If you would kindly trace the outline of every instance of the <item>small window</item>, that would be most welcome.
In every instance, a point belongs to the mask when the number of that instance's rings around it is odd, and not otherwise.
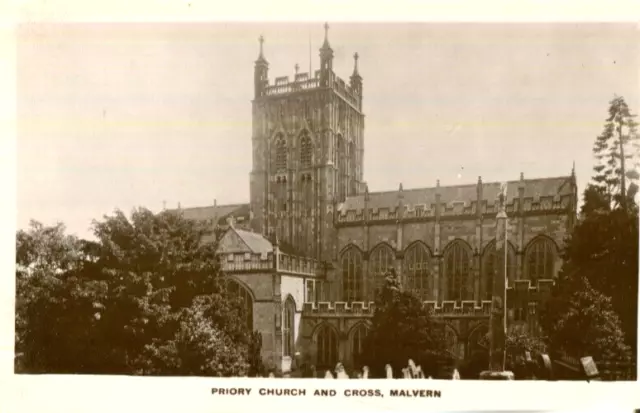
[[[315,296],[315,281],[313,280],[307,280],[306,283],[306,302],[314,302],[316,297]]]

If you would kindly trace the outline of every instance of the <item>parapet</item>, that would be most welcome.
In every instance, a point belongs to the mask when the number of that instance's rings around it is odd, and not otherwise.
[[[435,301],[425,301],[424,306],[431,311],[432,315],[438,317],[456,317],[467,316],[478,317],[489,316],[491,313],[491,309],[492,305],[491,301],[482,301],[478,306],[478,303],[474,301],[464,301],[460,302],[450,301],[443,301],[442,303],[438,303]]]
[[[495,216],[499,209],[498,195],[501,184],[496,182],[488,183],[480,183],[476,184],[449,186],[441,186],[391,191],[375,192],[348,197],[341,206],[337,219],[339,224],[347,224],[367,220],[372,222],[395,220],[399,218],[413,220],[426,220],[435,219],[437,209],[442,217],[470,218],[478,215]],[[573,194],[568,183],[572,177],[560,177],[513,181],[509,182],[504,210],[508,214],[519,213],[536,215],[541,214],[566,212],[572,205]]]
[[[470,300],[462,301],[424,301],[423,306],[429,310],[434,317],[441,317],[460,318],[489,317],[492,309],[492,302],[488,300],[478,302]],[[337,302],[309,302],[303,303],[303,315],[319,317],[342,316],[372,316],[375,310],[375,303],[358,301],[349,303],[339,301]],[[542,279],[533,286],[530,280],[516,280],[514,287],[507,287],[507,307],[512,308],[514,303],[525,301],[530,302],[538,302],[543,301],[550,295],[554,280],[548,279]]]
[[[510,299],[513,300],[541,301],[549,297],[554,283],[554,279],[540,279],[535,284],[528,280],[516,280],[513,286],[507,287],[507,303]]]
[[[266,84],[265,91],[266,96],[280,96],[303,91],[320,89],[320,71],[315,71],[313,78],[307,73],[297,73],[292,81],[288,76],[277,77],[273,84]],[[339,95],[354,106],[359,107],[358,93],[345,81],[334,74],[331,88]]]
[[[375,308],[374,302],[367,302],[358,301],[350,303],[342,302],[309,302],[303,303],[303,316],[320,316],[324,317],[331,316],[372,316]]]

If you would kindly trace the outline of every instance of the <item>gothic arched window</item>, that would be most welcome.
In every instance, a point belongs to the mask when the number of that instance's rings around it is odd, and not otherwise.
[[[469,336],[468,341],[468,347],[467,354],[471,355],[476,352],[480,351],[485,352],[488,350],[487,345],[488,344],[486,339],[489,332],[488,326],[485,324],[481,324],[472,330]]]
[[[301,168],[310,168],[312,165],[312,154],[313,150],[312,146],[312,142],[308,132],[306,130],[302,132],[300,142],[300,156]]]
[[[349,151],[348,155],[349,163],[349,168],[348,166],[350,178],[349,183],[349,195],[351,196],[356,195],[356,189],[355,185],[356,181],[356,169],[357,165],[356,158],[357,156],[355,143],[352,140],[349,144]]]
[[[458,337],[455,331],[448,325],[444,326],[444,331],[445,347],[446,351],[450,353],[452,357],[457,358],[457,349]]]
[[[386,244],[380,244],[372,251],[369,257],[369,269],[368,296],[370,300],[374,300],[376,294],[382,287],[384,283],[386,274],[389,269],[395,266],[394,262],[395,258],[394,251]]]
[[[351,341],[351,349],[352,359],[358,363],[364,351],[365,340],[369,332],[369,328],[364,324],[359,324],[353,331]]]
[[[495,239],[485,249],[482,259],[481,296],[481,300],[491,300],[492,297],[494,278],[497,271],[498,259]],[[513,285],[517,266],[516,260],[515,251],[512,245],[508,243],[507,260],[507,277],[509,285]]]
[[[410,246],[405,253],[404,261],[405,267],[404,271],[405,277],[405,283],[404,287],[406,291],[410,291],[423,301],[427,299],[429,294],[429,281],[430,255],[425,245],[418,242]]]
[[[473,281],[471,276],[471,252],[468,246],[464,243],[460,241],[455,241],[447,247],[444,253],[444,273],[447,286],[445,300],[450,300],[454,301],[463,300],[473,300],[473,289],[471,285]]]
[[[339,201],[339,202],[343,202],[346,196],[346,184],[345,180],[346,174],[346,149],[344,140],[342,135],[337,135],[337,145],[336,149],[337,155],[337,181],[336,183]]]
[[[342,254],[342,280],[343,286],[342,297],[343,301],[349,302],[356,301],[362,301],[364,298],[364,284],[362,264],[362,254],[357,248],[351,247]]]
[[[324,325],[319,329],[317,336],[317,357],[316,368],[333,368],[336,364],[338,360],[338,339],[336,331],[328,325]]]
[[[227,290],[231,297],[238,300],[240,304],[241,308],[242,316],[248,328],[253,332],[253,301],[252,297],[250,293],[246,288],[236,281],[230,279],[227,283]]]
[[[278,134],[275,141],[275,153],[274,166],[275,172],[282,172],[286,171],[287,165],[287,147],[285,138],[282,134]]]
[[[283,355],[286,356],[292,357],[294,352],[295,340],[295,303],[291,297],[288,297],[284,303],[283,314]]]
[[[525,257],[525,277],[532,281],[536,281],[540,279],[552,279],[554,276],[555,246],[552,241],[545,237],[538,237],[527,246]]]

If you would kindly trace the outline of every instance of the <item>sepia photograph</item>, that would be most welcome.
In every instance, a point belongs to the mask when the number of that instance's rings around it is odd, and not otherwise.
[[[572,381],[637,381],[637,360],[640,139],[636,115],[640,109],[640,53],[637,23],[389,23],[327,22],[107,23],[23,23],[17,28],[17,231],[15,235],[15,337],[14,370],[15,375],[99,375],[250,378]],[[390,396],[408,396],[403,386]]]

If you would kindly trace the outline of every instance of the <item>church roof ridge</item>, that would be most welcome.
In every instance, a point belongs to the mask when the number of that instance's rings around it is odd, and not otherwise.
[[[571,178],[571,175],[558,175],[560,176],[532,178],[526,178],[522,181],[526,183],[528,182],[546,181]],[[476,187],[478,183],[469,183],[467,184],[445,185],[441,185],[439,189],[455,188]],[[403,188],[403,192],[420,191],[435,189],[437,189],[437,186],[435,186],[408,188]],[[371,191],[368,194],[375,195],[397,193],[398,189],[393,190]],[[482,185],[498,185],[506,181],[482,181]],[[518,183],[523,182],[520,180],[510,180],[506,183]],[[346,198],[360,197],[363,195],[354,195]]]

